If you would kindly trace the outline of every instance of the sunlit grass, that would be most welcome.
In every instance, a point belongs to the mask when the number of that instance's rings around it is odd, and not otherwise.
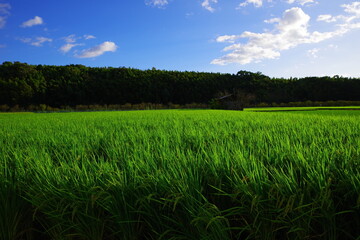
[[[265,113],[233,111],[202,110],[196,111],[172,110],[154,111],[32,114],[27,115],[13,114],[0,115],[0,206],[0,239],[213,239],[357,239],[360,234],[360,166],[360,111],[283,112]]]
[[[360,106],[338,106],[332,107],[334,106],[328,107],[330,106],[326,106],[324,107],[267,107],[251,108],[247,108],[243,110],[246,111],[306,111],[325,110],[360,110]]]

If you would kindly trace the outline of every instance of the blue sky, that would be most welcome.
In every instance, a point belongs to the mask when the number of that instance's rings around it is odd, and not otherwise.
[[[169,70],[235,73],[240,70],[259,71],[271,77],[293,77],[333,75],[360,77],[359,67],[360,57],[360,2],[344,0],[339,1],[333,0],[120,0],[72,0],[53,1],[45,0],[0,0],[0,62],[9,61],[18,61],[33,64],[63,65],[72,64],[82,64],[88,66],[107,66],[118,67],[122,66],[143,69],[155,68]]]

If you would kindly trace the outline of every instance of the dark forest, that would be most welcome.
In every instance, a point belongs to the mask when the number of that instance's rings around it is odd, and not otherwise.
[[[0,105],[14,106],[15,105],[24,106],[44,104],[53,107],[85,105],[127,104],[149,103],[160,104],[180,104],[199,103],[208,104],[213,99],[225,94],[232,94],[239,91],[246,94],[251,94],[251,104],[256,105],[270,103],[280,103],[314,101],[360,101],[360,79],[337,76],[294,78],[287,79],[283,78],[271,78],[259,72],[255,73],[240,70],[237,74],[231,74],[196,72],[187,72],[158,70],[154,68],[150,70],[143,70],[121,67],[117,68],[111,67],[88,67],[81,65],[53,66],[47,65],[33,65],[17,62],[5,62],[0,65]]]

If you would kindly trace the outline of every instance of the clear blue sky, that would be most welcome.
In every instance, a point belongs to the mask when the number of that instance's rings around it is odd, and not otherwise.
[[[360,49],[359,45],[360,33],[360,2],[344,0],[187,0],[71,0],[54,1],[50,0],[0,0],[0,62],[9,61],[18,61],[33,64],[63,65],[72,64],[82,64],[88,66],[121,66],[145,69],[154,67],[158,69],[236,73],[238,70],[259,71],[271,77],[291,77],[336,75],[359,77]]]

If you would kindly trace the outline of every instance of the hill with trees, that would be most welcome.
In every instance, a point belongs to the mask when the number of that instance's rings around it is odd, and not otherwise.
[[[111,67],[88,67],[81,65],[53,66],[49,65],[33,65],[17,62],[5,62],[0,65],[0,105],[28,107],[30,105],[38,105],[42,104],[54,107],[83,105],[132,104],[146,103],[161,104],[173,103],[182,105],[192,103],[198,103],[207,104],[213,99],[227,93],[233,94],[239,91],[252,96],[250,104],[255,105],[264,104],[313,101],[360,101],[360,79],[337,76],[330,77],[282,78],[271,78],[259,72],[255,73],[240,70],[237,74],[227,74],[217,73],[168,71],[155,69],[143,70],[121,67],[117,68]]]

